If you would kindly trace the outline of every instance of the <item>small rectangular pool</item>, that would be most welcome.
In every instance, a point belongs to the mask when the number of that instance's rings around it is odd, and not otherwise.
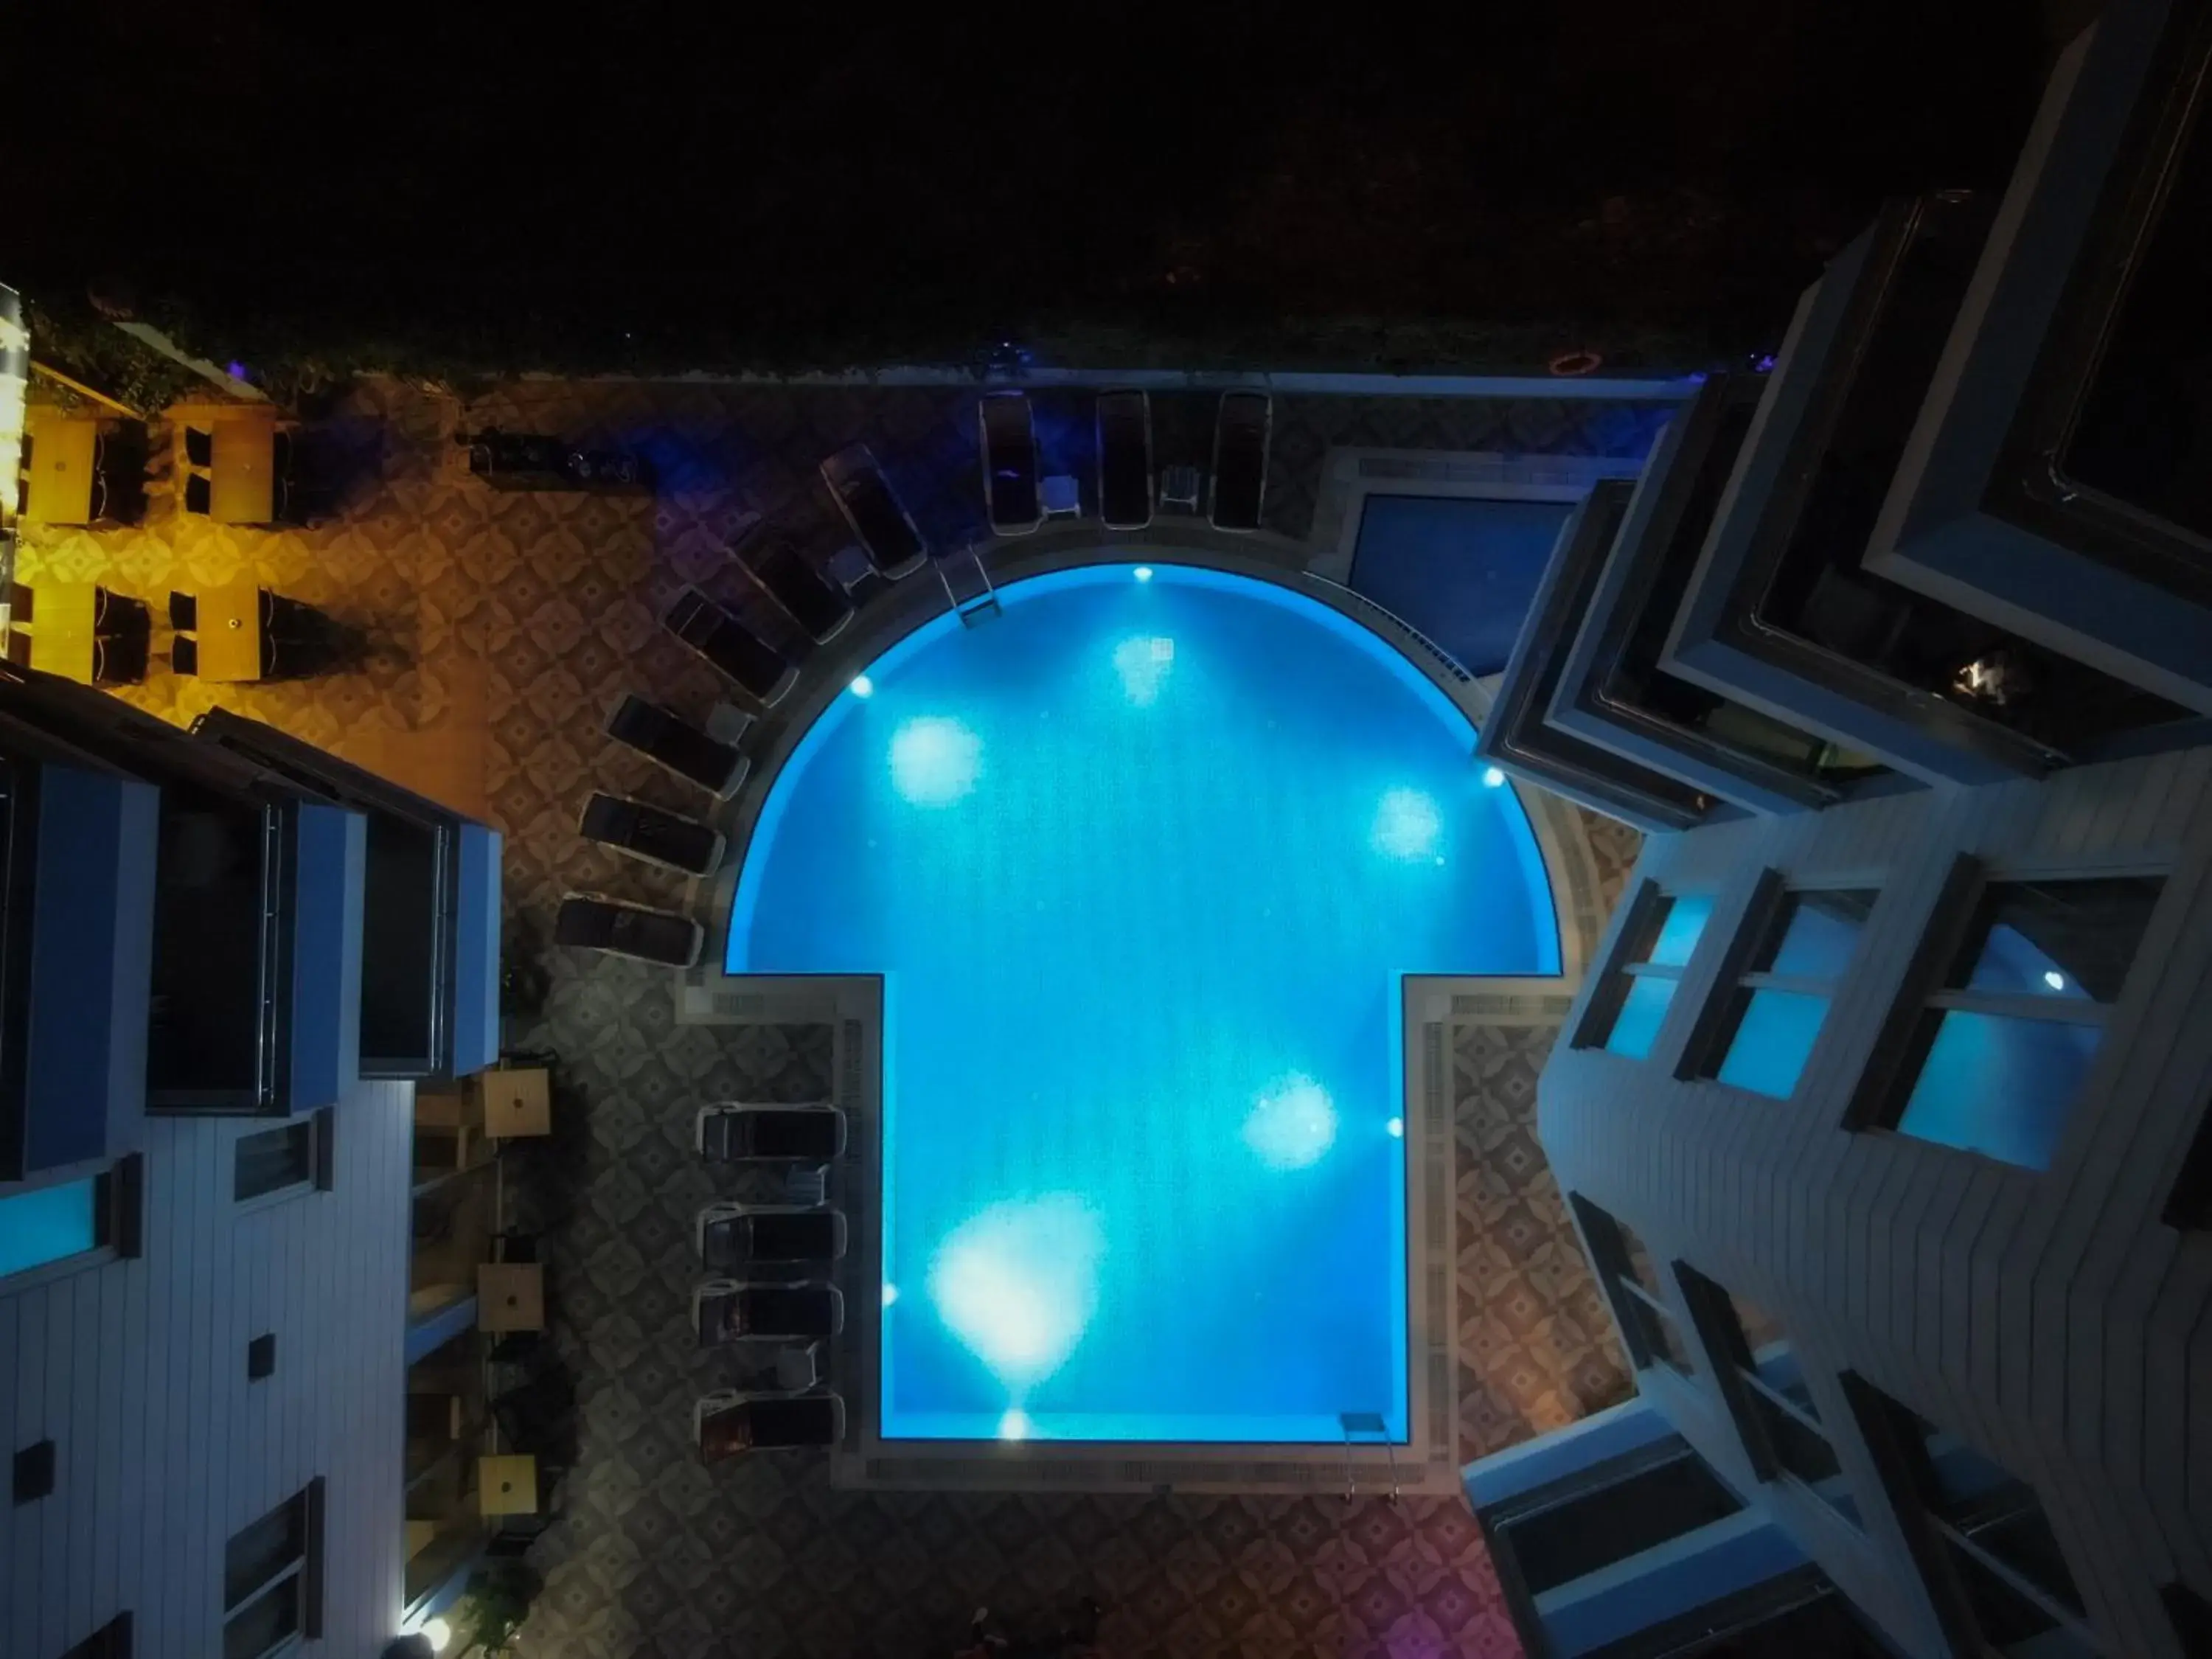
[[[1261,1079],[1255,1098],[1243,1036],[1232,1024],[1173,1018],[1112,1030],[1111,964],[1100,964],[1097,1017],[1073,1007],[1045,1041],[1073,1043],[1091,1060],[1075,1071],[1042,1070],[1022,1098],[961,1101],[933,1090],[896,975],[884,985],[892,1066],[884,1080],[882,1279],[890,1299],[882,1324],[880,1432],[884,1439],[1048,1439],[1120,1443],[1341,1444],[1346,1413],[1373,1419],[1392,1443],[1407,1438],[1407,1170],[1401,1117],[1377,1109],[1352,1146],[1328,1085],[1297,1072]],[[1395,1042],[1377,1042],[1357,1097],[1393,1103],[1402,1090]],[[1158,982],[1198,997],[1200,984],[1163,973]],[[1374,1000],[1396,1006],[1395,983]]]

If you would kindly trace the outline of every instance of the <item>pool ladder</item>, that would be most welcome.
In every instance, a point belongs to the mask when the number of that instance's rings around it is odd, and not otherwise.
[[[1390,1477],[1388,1501],[1395,1504],[1401,1499],[1401,1486],[1395,1460],[1395,1448],[1382,1414],[1370,1412],[1340,1413],[1339,1419],[1344,1439],[1346,1480],[1346,1502],[1352,1502],[1358,1495],[1355,1470],[1351,1456],[1355,1443],[1379,1443],[1384,1449]]]
[[[1000,606],[996,592],[978,552],[971,547],[932,562],[953,610],[963,626],[972,626],[983,613],[999,613]],[[948,571],[954,560],[963,556],[973,567],[981,589],[963,599],[951,580]]]

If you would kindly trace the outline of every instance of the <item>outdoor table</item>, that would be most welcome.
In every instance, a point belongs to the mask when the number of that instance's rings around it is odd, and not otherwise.
[[[261,588],[251,579],[233,581],[203,592],[197,596],[198,675],[204,680],[239,682],[258,680],[263,675]]]
[[[211,432],[210,516],[219,522],[244,525],[268,524],[274,519],[275,488],[275,428],[272,421],[264,418],[218,420]]]

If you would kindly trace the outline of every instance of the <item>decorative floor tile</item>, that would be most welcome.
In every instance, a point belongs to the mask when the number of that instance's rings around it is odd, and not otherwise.
[[[495,493],[452,474],[442,447],[455,412],[409,387],[373,383],[339,404],[318,434],[343,467],[342,513],[313,531],[222,527],[178,512],[166,427],[146,523],[112,532],[28,531],[20,579],[105,580],[153,602],[157,667],[166,663],[165,596],[245,575],[325,606],[363,639],[360,661],[318,680],[222,688],[158,672],[126,700],[180,721],[219,703],[264,718],[374,767],[410,744],[466,762],[449,787],[507,833],[509,956],[539,960],[550,987],[544,1018],[514,1039],[559,1056],[559,1132],[510,1159],[520,1221],[539,1231],[552,1291],[551,1346],[571,1383],[573,1458],[550,1485],[551,1526],[534,1551],[547,1584],[520,1643],[526,1659],[635,1655],[905,1659],[949,1646],[979,1602],[1024,1626],[1097,1594],[1115,1659],[1512,1654],[1518,1650],[1473,1517],[1455,1501],[833,1493],[819,1459],[766,1456],[702,1469],[687,1445],[691,1401],[726,1381],[726,1358],[696,1350],[688,1323],[691,1214],[719,1187],[688,1158],[690,1111],[704,1097],[817,1098],[828,1090],[828,1030],[674,1029],[666,979],[629,963],[543,954],[554,904],[572,886],[679,903],[682,881],[588,847],[571,833],[583,793],[601,786],[696,808],[686,788],[599,736],[607,707],[629,689],[701,714],[718,694],[712,673],[658,629],[658,614],[684,584],[736,598],[722,538],[743,511],[769,514],[819,552],[846,540],[815,471],[829,449],[866,441],[931,536],[955,544],[980,532],[974,392],[534,383],[502,389],[460,412],[458,425],[551,431],[641,449],[660,471],[656,500]],[[1494,1451],[1625,1394],[1627,1373],[1534,1137],[1534,1082],[1551,1032],[1456,1033],[1462,1453]],[[1338,444],[1640,455],[1662,417],[1652,407],[1562,401],[1368,399],[1279,397],[1265,520],[1290,537],[1308,534],[1324,453]],[[1091,477],[1088,398],[1054,392],[1036,399],[1048,463]],[[1608,902],[1636,858],[1634,835],[1600,823],[1592,836]],[[1156,403],[1158,430],[1210,436],[1211,404]]]

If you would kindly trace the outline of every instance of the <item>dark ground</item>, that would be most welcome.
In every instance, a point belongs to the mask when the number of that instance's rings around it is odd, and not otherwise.
[[[1622,367],[1771,347],[1796,292],[1886,194],[2003,179],[2051,49],[2045,8],[1936,0],[1553,0],[1400,20],[1357,9],[1186,7],[1178,10],[909,8],[883,21],[848,8],[444,6],[419,21],[385,8],[120,3],[30,7],[15,112],[6,279],[58,306],[97,280],[220,356],[374,358],[404,368],[673,368],[968,357],[1010,335],[1057,357],[1509,368],[1587,342]]]

